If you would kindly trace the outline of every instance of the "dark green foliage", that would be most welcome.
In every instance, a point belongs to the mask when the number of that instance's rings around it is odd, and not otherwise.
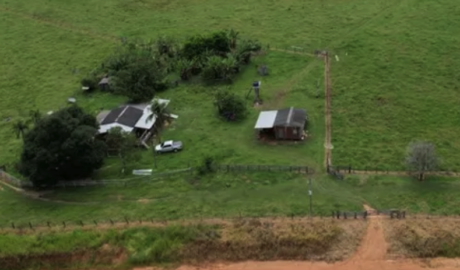
[[[123,131],[119,126],[114,128],[110,129],[105,140],[107,147],[110,151],[116,152],[121,161],[122,167],[122,171],[126,170],[126,165],[127,161],[137,160],[139,157],[136,153],[135,148],[138,144],[138,140],[133,133],[127,133]]]
[[[192,37],[187,40],[183,47],[182,52],[183,57],[190,60],[199,57],[207,51],[211,51],[215,54],[224,54],[230,52],[230,40],[226,32],[220,31],[221,32],[216,32],[206,36],[198,35]]]
[[[31,180],[35,186],[47,186],[55,184],[59,180],[81,179],[90,176],[93,171],[101,167],[106,153],[106,144],[94,138],[97,133],[98,128],[98,124],[94,116],[84,113],[82,109],[76,106],[70,106],[40,120],[31,131],[26,134],[20,163],[20,172]]]
[[[230,82],[239,69],[238,64],[236,60],[232,54],[228,54],[226,59],[218,56],[212,56],[208,58],[205,64],[201,75],[203,82],[210,84],[217,82]]]
[[[87,77],[82,79],[81,81],[81,85],[84,87],[89,87],[89,90],[93,90],[97,88],[98,86],[99,81],[97,77],[93,76],[89,76]]]
[[[176,55],[178,51],[178,45],[174,39],[164,36],[162,36],[157,39],[156,44],[157,51],[159,55],[165,55],[169,57],[170,58],[174,58]]]
[[[198,173],[199,175],[203,175],[214,172],[214,166],[213,168],[214,163],[214,159],[213,158],[208,156],[202,162],[201,166],[198,167]]]
[[[128,97],[131,101],[138,102],[152,99],[156,92],[167,89],[168,84],[165,78],[166,74],[165,70],[152,59],[144,58],[145,59],[140,59],[127,65],[124,69],[117,72],[112,78],[112,83],[111,87],[115,93]]]
[[[220,116],[224,118],[228,121],[236,121],[244,119],[247,115],[248,110],[247,105],[244,100],[244,99],[226,90],[218,90],[216,94],[214,103],[217,109]]]
[[[156,45],[148,43],[142,44],[136,44],[129,43],[125,44],[103,64],[102,68],[108,73],[111,78],[111,89],[117,94],[128,97],[131,101],[136,102],[148,100],[152,99],[157,91],[161,91],[166,89],[168,85],[165,79],[169,68],[169,62],[164,55],[159,54],[157,50]],[[173,49],[165,45],[160,49],[167,54],[172,53]]]

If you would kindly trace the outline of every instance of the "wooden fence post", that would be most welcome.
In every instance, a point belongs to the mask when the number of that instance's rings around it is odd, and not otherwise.
[[[15,229],[15,225],[13,221],[11,224],[11,225],[13,229]]]
[[[354,219],[357,219],[357,214],[358,213],[354,212]]]
[[[111,225],[115,225],[114,224],[113,220],[109,219],[109,220],[111,224]]]
[[[93,221],[96,227],[98,224],[96,220]]]
[[[51,227],[50,224],[49,220],[47,223],[48,228],[49,227]]]
[[[62,223],[64,228],[66,228],[66,222],[64,220]]]
[[[364,211],[363,216],[364,220],[365,219],[367,218],[368,212],[366,211]]]
[[[351,174],[351,164],[350,166],[349,164],[348,169],[349,174]]]
[[[84,224],[82,220],[81,221],[80,219],[80,224],[83,228]]]
[[[128,225],[129,223],[129,221],[127,217],[125,217],[125,220]]]

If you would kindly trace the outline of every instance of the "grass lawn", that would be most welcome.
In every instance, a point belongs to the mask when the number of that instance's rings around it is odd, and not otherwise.
[[[170,219],[212,217],[226,217],[251,216],[255,217],[268,216],[287,216],[292,214],[304,216],[308,214],[308,184],[305,175],[278,173],[263,173],[233,174],[212,174],[201,178],[192,185],[188,178],[180,178],[123,187],[67,188],[43,196],[48,199],[69,201],[80,204],[69,204],[39,201],[20,196],[6,189],[0,192],[0,214],[2,218],[0,226],[10,226],[11,222],[27,225],[29,221],[35,224],[49,221],[57,223],[82,220],[90,222],[94,220],[122,220],[124,216],[134,219],[139,218]],[[324,179],[320,181],[313,181],[314,198],[313,203],[313,208],[315,215],[330,215],[331,211],[338,209],[350,211],[355,210],[360,210],[362,201],[347,190],[343,190],[343,183],[332,180]]]
[[[412,140],[428,140],[434,143],[443,161],[441,169],[448,170],[460,170],[460,141],[458,137],[460,130],[460,105],[458,97],[460,92],[460,82],[458,72],[460,65],[460,37],[456,34],[460,26],[460,22],[456,19],[460,14],[457,8],[458,2],[449,0],[433,1],[417,1],[408,0],[399,2],[363,26],[351,37],[341,42],[334,48],[334,52],[340,56],[340,62],[333,61],[332,66],[333,93],[332,104],[333,126],[333,162],[337,165],[351,165],[357,168],[376,168],[394,170],[404,169],[405,149]]]
[[[125,216],[133,220],[140,219],[178,219],[222,217],[233,218],[240,216],[252,217],[275,216],[306,216],[309,212],[308,183],[305,175],[278,173],[263,173],[229,174],[219,173],[197,178],[192,185],[189,177],[172,179],[122,187],[67,188],[43,196],[49,199],[71,202],[74,204],[38,201],[23,197],[7,189],[0,191],[0,203],[1,227],[11,226],[11,221],[20,226],[28,226],[28,222],[35,224],[45,224],[48,220],[58,225],[63,221],[75,223],[80,220],[87,222],[115,220],[122,221]],[[327,177],[315,176],[312,181],[312,207],[314,215],[330,215],[333,210],[348,211],[361,211],[363,202],[377,209],[387,210],[393,208],[407,210],[409,214],[416,213],[447,214],[460,214],[460,182],[446,178],[430,178],[423,182],[418,182],[412,179],[380,176],[350,176],[344,181],[338,181]]]

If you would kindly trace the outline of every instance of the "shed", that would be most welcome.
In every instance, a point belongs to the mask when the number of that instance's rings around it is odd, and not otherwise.
[[[102,78],[98,84],[101,90],[109,90],[109,81],[110,83],[109,77],[106,76]]]
[[[302,140],[304,137],[304,131],[307,120],[307,114],[305,110],[301,109],[297,109],[293,107],[283,109],[271,111],[264,111],[260,112],[258,119],[256,123],[255,128],[259,133],[259,135],[265,135],[273,137],[279,140]]]

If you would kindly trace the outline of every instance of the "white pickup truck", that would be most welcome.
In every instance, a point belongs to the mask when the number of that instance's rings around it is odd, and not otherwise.
[[[155,146],[155,152],[159,153],[176,152],[177,152],[183,149],[183,146],[182,142],[178,141],[175,141],[169,140]]]

